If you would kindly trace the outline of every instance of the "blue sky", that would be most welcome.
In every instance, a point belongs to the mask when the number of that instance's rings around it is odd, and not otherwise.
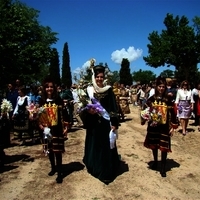
[[[50,26],[53,31],[58,33],[57,37],[60,39],[58,41],[54,46],[58,51],[60,59],[60,68],[62,65],[62,54],[65,41],[68,43],[70,58],[70,63],[72,74],[77,73],[88,64],[88,60],[95,57],[97,65],[100,62],[107,63],[111,71],[119,70],[122,58],[125,57],[129,59],[131,72],[138,71],[139,69],[146,70],[152,70],[155,74],[159,75],[163,70],[168,69],[174,70],[174,67],[169,68],[161,67],[156,69],[148,66],[144,62],[143,57],[148,55],[147,43],[149,43],[148,36],[154,30],[160,33],[162,29],[166,29],[163,23],[167,13],[173,14],[174,16],[186,16],[192,24],[192,19],[196,16],[200,16],[200,0],[20,0],[28,6],[40,11],[39,18],[40,23],[45,26]]]

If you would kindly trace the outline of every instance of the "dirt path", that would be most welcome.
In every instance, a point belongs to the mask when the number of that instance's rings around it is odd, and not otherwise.
[[[0,173],[0,199],[7,200],[33,200],[37,199],[56,200],[111,200],[158,199],[177,200],[188,199],[195,200],[200,199],[200,152],[199,148],[200,144],[200,133],[197,128],[190,125],[191,131],[185,137],[176,131],[172,139],[172,153],[169,154],[167,164],[167,178],[161,178],[159,171],[153,171],[148,168],[148,164],[152,159],[151,151],[143,147],[146,125],[140,126],[139,109],[131,106],[131,114],[127,115],[126,122],[122,123],[119,130],[119,138],[117,142],[118,150],[123,162],[120,173],[114,181],[108,185],[104,184],[90,175],[85,168],[82,162],[84,148],[85,130],[81,129],[69,133],[69,140],[65,142],[66,150],[63,159],[64,178],[62,184],[56,184],[55,180],[56,176],[48,177],[49,167],[48,159],[42,153],[40,144],[31,146],[17,146],[13,143],[12,147],[5,149],[7,157],[7,162],[4,173]]]

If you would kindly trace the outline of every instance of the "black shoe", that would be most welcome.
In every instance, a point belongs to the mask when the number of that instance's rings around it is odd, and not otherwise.
[[[62,175],[58,175],[56,179],[57,184],[58,183],[62,183],[63,181]]]
[[[166,177],[166,172],[165,167],[161,167],[160,173],[161,175],[161,177]]]
[[[166,177],[166,172],[165,171],[161,171],[161,173],[160,171],[161,177]]]
[[[55,168],[54,170],[53,168],[48,174],[49,176],[53,176],[56,172]]]

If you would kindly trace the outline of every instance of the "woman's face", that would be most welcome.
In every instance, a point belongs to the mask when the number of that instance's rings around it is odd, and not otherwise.
[[[19,89],[18,92],[19,96],[23,97],[24,96],[25,96],[23,92],[21,92],[23,91]]]
[[[187,89],[188,85],[187,81],[186,83],[185,81],[183,84],[183,89]]]
[[[95,78],[96,82],[96,83],[99,87],[103,87],[104,75],[104,73],[98,73]]]
[[[163,84],[161,84],[157,86],[157,90],[160,95],[162,95],[164,93],[166,86]]]
[[[48,97],[51,97],[54,91],[53,83],[49,82],[46,87],[45,90],[47,94]]]

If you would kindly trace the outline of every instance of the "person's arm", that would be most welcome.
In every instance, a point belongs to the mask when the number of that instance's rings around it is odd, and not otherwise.
[[[16,105],[14,110],[13,113],[13,117],[16,113],[17,115],[18,108],[18,104],[19,96],[16,101]]]
[[[178,89],[176,96],[175,102],[175,106],[177,106],[179,102],[180,98],[180,94]]]

